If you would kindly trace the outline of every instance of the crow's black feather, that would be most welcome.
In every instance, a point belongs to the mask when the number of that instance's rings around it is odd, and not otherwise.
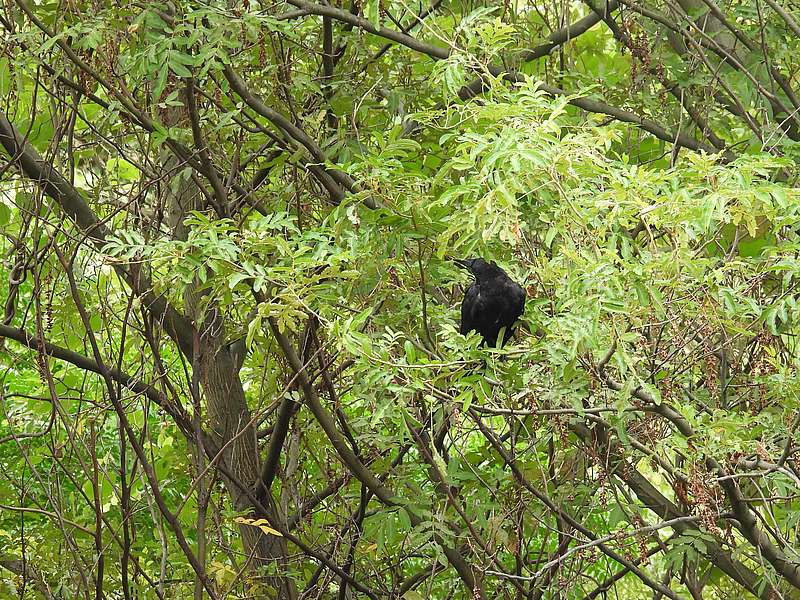
[[[456,260],[459,265],[469,270],[475,278],[466,290],[461,309],[461,323],[460,332],[465,335],[470,331],[477,331],[490,346],[496,346],[500,330],[505,327],[502,344],[505,344],[513,333],[513,326],[519,317],[523,314],[526,295],[525,290],[508,276],[505,271],[492,262],[479,258],[474,259]]]

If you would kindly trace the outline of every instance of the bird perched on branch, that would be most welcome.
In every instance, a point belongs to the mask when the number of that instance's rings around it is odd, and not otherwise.
[[[501,345],[505,344],[513,333],[513,326],[524,310],[526,291],[508,276],[505,271],[492,262],[488,262],[481,258],[453,260],[460,266],[470,271],[475,278],[466,290],[461,309],[461,323],[460,332],[465,335],[470,331],[477,331],[490,346],[495,347],[501,329],[505,328]]]

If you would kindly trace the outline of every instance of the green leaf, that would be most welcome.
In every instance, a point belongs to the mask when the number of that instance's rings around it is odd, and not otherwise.
[[[256,335],[261,331],[262,325],[262,316],[260,311],[248,324],[246,340],[245,344],[248,349],[251,349],[253,346],[253,341]]]

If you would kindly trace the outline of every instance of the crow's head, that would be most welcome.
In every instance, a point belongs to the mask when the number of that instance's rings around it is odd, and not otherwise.
[[[477,280],[488,279],[505,273],[494,261],[488,262],[482,258],[470,258],[468,259],[454,259],[454,262],[460,266],[470,271]]]
[[[452,259],[457,265],[465,269],[472,271],[473,269],[473,265],[478,261],[483,260],[479,258],[470,258],[468,259]]]

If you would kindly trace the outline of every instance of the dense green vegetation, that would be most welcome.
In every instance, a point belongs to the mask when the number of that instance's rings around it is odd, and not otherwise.
[[[0,7],[0,299],[0,599],[271,598],[523,599],[592,598],[800,598],[800,385],[797,347],[800,269],[800,7],[786,0],[690,0],[487,3],[436,0],[429,6],[386,0],[324,3],[61,2],[13,0]],[[528,290],[524,327],[500,350],[458,333],[458,307],[467,279],[451,258],[492,258]]]

